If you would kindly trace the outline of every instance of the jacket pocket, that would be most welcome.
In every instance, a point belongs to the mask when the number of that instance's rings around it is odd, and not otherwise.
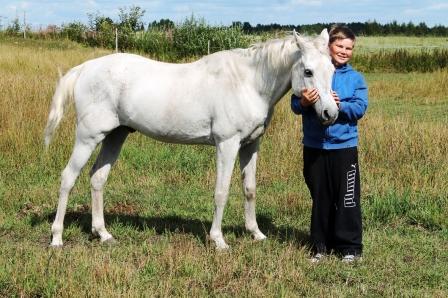
[[[329,130],[330,134],[330,138],[333,143],[337,143],[344,142],[352,138],[351,133],[352,135],[351,129],[349,123],[336,123],[331,126]]]

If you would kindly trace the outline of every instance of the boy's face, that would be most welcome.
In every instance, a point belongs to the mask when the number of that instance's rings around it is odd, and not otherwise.
[[[333,63],[336,67],[347,63],[352,58],[352,54],[354,46],[354,41],[348,38],[344,38],[346,39],[338,39],[331,43],[329,47],[330,51],[330,55]]]

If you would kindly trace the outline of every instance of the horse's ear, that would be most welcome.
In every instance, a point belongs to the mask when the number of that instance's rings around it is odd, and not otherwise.
[[[328,45],[329,39],[329,34],[326,28],[325,28],[321,31],[320,36],[320,38],[324,39]]]
[[[293,35],[297,44],[299,48],[303,50],[305,47],[306,40],[298,34],[295,30],[294,28],[293,30]]]
[[[314,40],[314,43],[319,50],[324,53],[327,53],[328,51],[329,39],[329,35],[327,29],[323,29],[319,36]]]

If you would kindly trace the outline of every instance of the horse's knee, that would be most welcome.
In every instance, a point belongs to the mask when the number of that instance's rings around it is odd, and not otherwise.
[[[244,189],[244,193],[247,200],[254,200],[256,195],[256,190],[255,186],[245,186]]]
[[[228,192],[222,191],[220,191],[215,193],[215,204],[220,207],[224,207],[227,201],[228,196]]]
[[[63,191],[67,192],[71,190],[73,187],[74,186],[77,175],[74,171],[70,166],[67,166],[63,171],[61,174],[61,181],[60,190]]]

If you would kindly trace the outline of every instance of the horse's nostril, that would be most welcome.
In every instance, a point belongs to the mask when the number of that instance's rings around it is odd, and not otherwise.
[[[324,118],[325,120],[329,120],[330,118],[330,116],[328,110],[324,110],[323,112]]]

